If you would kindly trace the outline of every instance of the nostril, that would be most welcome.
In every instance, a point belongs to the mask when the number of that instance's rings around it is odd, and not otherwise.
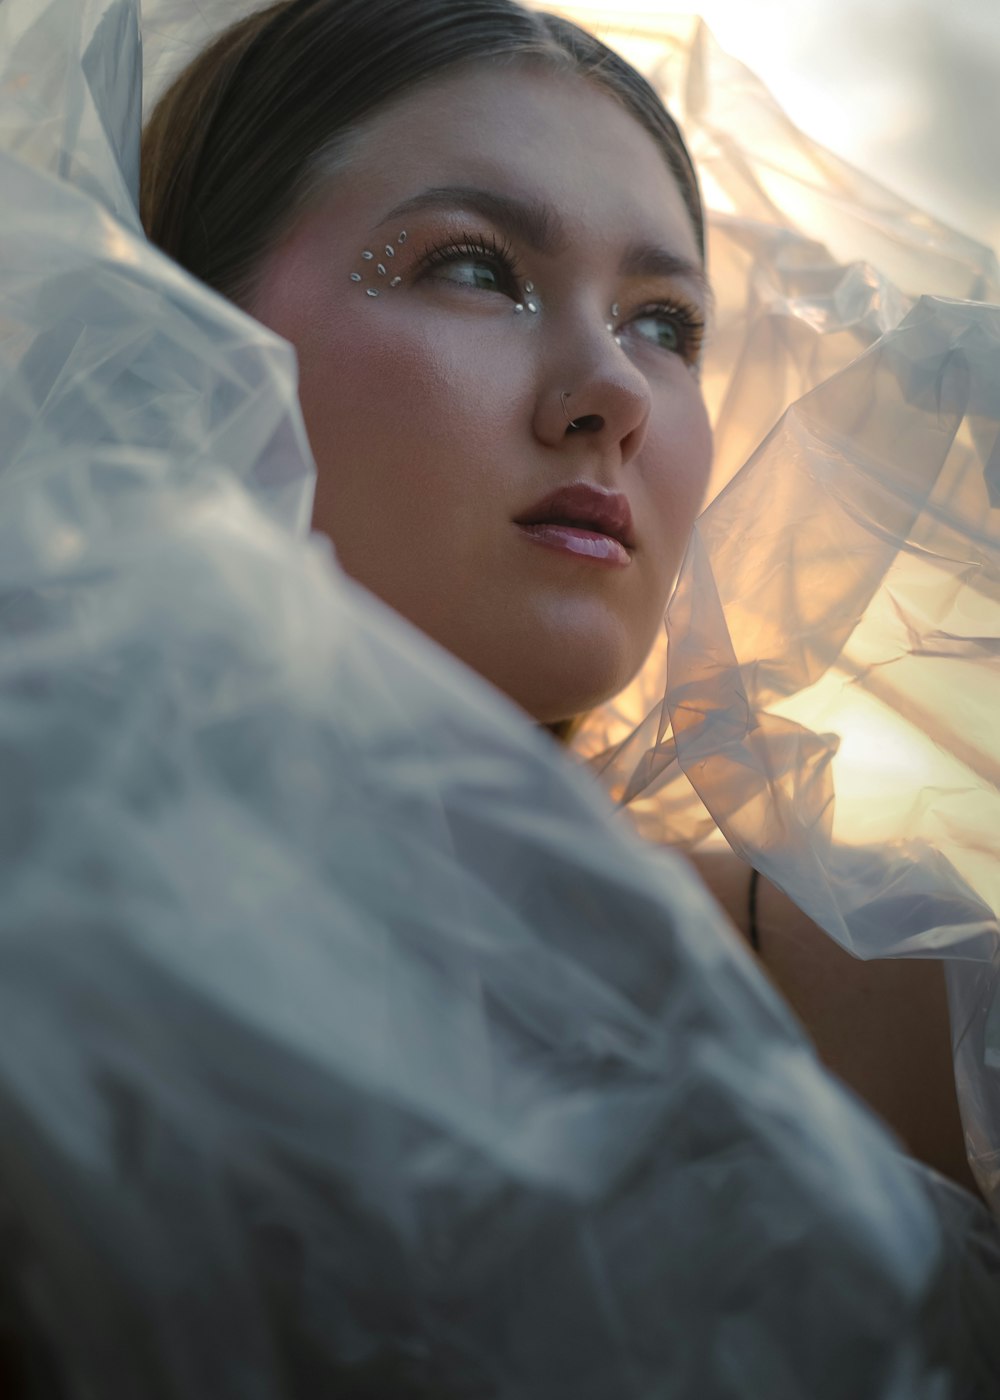
[[[605,421],[601,415],[591,414],[589,415],[582,415],[568,424],[567,432],[578,431],[599,432],[604,426]]]

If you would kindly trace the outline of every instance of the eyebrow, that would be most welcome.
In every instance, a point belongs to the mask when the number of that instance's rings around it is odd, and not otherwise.
[[[474,186],[433,186],[390,209],[377,226],[427,209],[459,206],[474,211],[541,254],[553,257],[567,251],[570,240],[565,224],[555,209],[541,201],[518,198]],[[623,256],[620,267],[621,275],[635,277],[684,278],[693,283],[708,305],[712,300],[711,288],[701,263],[654,244],[638,243],[630,246]]]

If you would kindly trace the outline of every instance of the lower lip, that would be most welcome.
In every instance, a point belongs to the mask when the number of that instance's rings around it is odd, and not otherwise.
[[[631,563],[631,554],[618,540],[605,534],[567,526],[543,523],[531,525],[519,525],[519,529],[544,547],[573,555],[605,566],[620,567]]]

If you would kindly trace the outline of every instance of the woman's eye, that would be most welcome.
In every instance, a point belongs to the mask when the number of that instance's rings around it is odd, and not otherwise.
[[[645,311],[633,319],[633,325],[639,328],[639,333],[658,347],[667,351],[679,354],[690,360],[696,360],[704,334],[704,324],[692,309],[665,307]]]
[[[488,261],[477,255],[459,255],[436,264],[435,277],[452,282],[482,290],[503,292],[505,289],[500,271]]]
[[[426,270],[436,280],[443,280],[480,291],[494,292],[519,297],[517,269],[512,251],[507,243],[492,236],[466,235],[458,242],[428,250],[424,262]]]

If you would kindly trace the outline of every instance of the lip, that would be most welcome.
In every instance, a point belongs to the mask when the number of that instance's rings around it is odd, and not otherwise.
[[[624,494],[600,488],[588,482],[578,482],[557,489],[534,505],[513,522],[523,527],[546,525],[561,528],[567,534],[591,534],[608,536],[630,552],[636,547],[630,506]]]
[[[545,522],[537,524],[518,525],[519,529],[541,546],[586,559],[593,563],[607,567],[620,567],[630,565],[633,557],[619,540],[607,534]]]

